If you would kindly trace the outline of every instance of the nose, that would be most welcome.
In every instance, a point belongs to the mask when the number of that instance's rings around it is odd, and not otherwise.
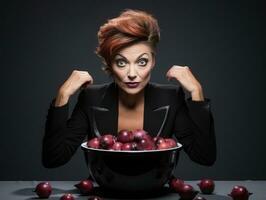
[[[130,80],[134,80],[137,76],[136,71],[134,67],[135,66],[130,66],[129,69],[128,73],[128,77]]]

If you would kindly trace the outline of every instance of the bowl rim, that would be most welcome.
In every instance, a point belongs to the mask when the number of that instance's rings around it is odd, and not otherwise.
[[[92,150],[90,151],[106,152],[123,153],[130,153],[134,154],[139,153],[147,153],[158,152],[171,151],[175,150],[180,149],[184,146],[180,143],[178,142],[176,142],[177,146],[175,147],[170,148],[166,149],[161,149],[157,150],[159,149],[153,150],[137,150],[133,151],[135,150],[130,151],[126,150],[114,150],[100,149],[92,148],[87,146],[87,140],[85,143],[84,141],[81,145],[82,150],[87,151]]]

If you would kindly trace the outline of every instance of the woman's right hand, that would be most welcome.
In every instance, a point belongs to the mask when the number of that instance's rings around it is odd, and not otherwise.
[[[55,106],[61,106],[67,103],[69,98],[78,90],[81,88],[86,88],[91,84],[93,84],[93,79],[90,74],[86,71],[82,71],[74,70],[71,74],[70,76],[63,84],[60,88],[55,102]]]

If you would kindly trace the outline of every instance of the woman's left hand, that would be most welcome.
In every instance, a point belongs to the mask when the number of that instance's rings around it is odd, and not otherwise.
[[[166,74],[166,76],[168,79],[169,80],[173,78],[177,80],[187,91],[191,93],[192,99],[193,100],[204,100],[201,84],[199,83],[192,73],[189,67],[187,66],[181,66],[175,65],[171,67]]]

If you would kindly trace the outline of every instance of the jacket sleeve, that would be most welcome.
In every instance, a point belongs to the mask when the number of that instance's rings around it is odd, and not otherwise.
[[[180,86],[177,90],[178,99],[181,103],[176,115],[174,129],[174,133],[177,139],[183,146],[184,151],[187,153],[191,160],[192,160],[199,164],[204,165],[210,166],[214,164],[216,160],[216,142],[213,117],[210,106],[210,98],[204,98],[204,101],[193,101],[191,97],[185,101],[185,95],[182,87]]]
[[[85,114],[83,106],[84,106],[85,96],[84,90],[82,90],[78,96],[78,100],[73,110],[72,114],[70,118],[68,118],[69,107],[69,103],[59,107],[54,107],[55,97],[50,104],[46,118],[45,127],[45,131],[44,136],[42,142],[42,163],[44,167],[49,168],[54,168],[63,165],[68,162],[87,135],[89,129],[89,125],[87,115]]]

